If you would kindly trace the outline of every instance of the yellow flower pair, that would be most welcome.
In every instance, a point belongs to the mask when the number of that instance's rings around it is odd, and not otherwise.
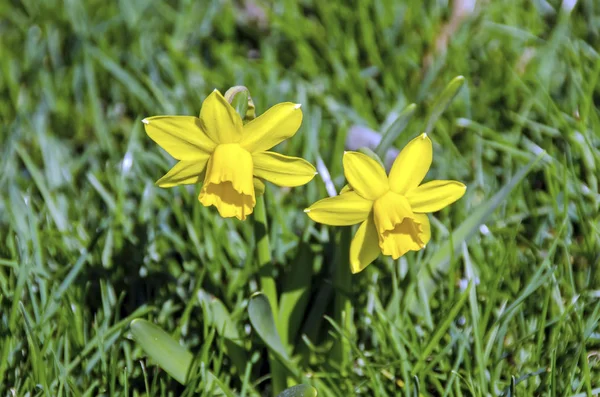
[[[235,217],[243,221],[253,211],[257,195],[264,187],[263,179],[281,186],[295,187],[308,183],[316,173],[314,167],[304,159],[282,155],[267,150],[297,133],[302,121],[300,105],[287,102],[275,105],[262,115],[246,124],[219,91],[215,90],[203,103],[199,118],[191,116],[155,116],[143,120],[147,134],[179,162],[164,176],[157,181],[157,186],[164,187],[203,182],[198,200],[205,206],[214,205],[222,217]],[[320,200],[304,211],[316,222],[336,226],[360,224],[350,247],[350,266],[353,273],[361,271],[381,253],[396,259],[409,251],[423,249],[431,237],[429,220],[426,213],[438,211],[462,197],[466,188],[462,183],[454,181],[433,181],[420,185],[432,162],[432,143],[425,133],[410,142],[397,157],[388,176],[378,162],[363,153],[345,152],[343,159],[344,172],[349,185],[338,196]]]

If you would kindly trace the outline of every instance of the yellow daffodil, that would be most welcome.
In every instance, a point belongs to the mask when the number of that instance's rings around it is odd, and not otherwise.
[[[205,206],[215,205],[222,217],[236,217],[242,221],[252,212],[256,203],[255,190],[264,185],[262,179],[278,185],[292,187],[308,183],[315,176],[315,168],[304,159],[286,156],[267,150],[295,134],[301,125],[302,117],[301,105],[288,102],[275,105],[257,118],[244,125],[240,116],[219,91],[215,90],[203,103],[199,118],[192,116],[154,116],[143,120],[147,135],[179,162],[165,175],[156,182],[159,187],[166,187],[203,182],[198,200]]]
[[[309,217],[319,223],[337,226],[351,225],[361,223],[353,239],[350,249],[350,266],[353,273],[360,272],[382,253],[396,259],[410,251],[416,251],[425,247],[431,236],[430,225],[427,213],[438,211],[454,202],[464,195],[467,186],[457,181],[436,180],[420,185],[429,169],[432,161],[432,142],[425,133],[408,143],[395,160],[388,176],[380,163],[368,156],[358,152],[345,152],[343,159],[344,173],[349,184],[348,188],[343,189],[340,195],[318,201],[305,210]]]

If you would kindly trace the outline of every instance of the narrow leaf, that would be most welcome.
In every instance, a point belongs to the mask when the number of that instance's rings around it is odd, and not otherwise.
[[[43,386],[43,390],[47,393],[49,390],[46,377],[46,371],[43,365],[43,355],[40,350],[36,338],[34,334],[29,315],[27,313],[22,301],[19,301],[19,308],[24,322],[27,340],[30,351],[34,377],[37,382]]]
[[[218,298],[210,296],[205,292],[201,290],[197,295],[205,311],[205,320],[215,327],[218,334],[222,336],[225,341],[226,353],[241,373],[245,370],[248,360],[243,346],[242,339],[239,334],[237,323],[232,317],[227,308]]]
[[[293,345],[305,317],[306,309],[310,299],[310,292],[313,272],[312,271],[312,266],[306,266],[314,261],[309,247],[303,243],[300,243],[297,256],[292,265],[290,272],[285,275],[279,305],[279,320],[282,342],[286,345]]]
[[[405,129],[415,112],[417,107],[415,103],[409,105],[400,113],[396,119],[383,134],[382,138],[375,151],[380,158],[385,159],[387,151],[391,148],[396,140]]]
[[[269,348],[280,356],[288,360],[290,359],[283,345],[275,325],[274,319],[270,304],[266,296],[260,292],[252,296],[249,303],[248,310],[250,321],[257,333]]]
[[[300,384],[287,389],[281,393],[276,397],[316,397],[318,393],[316,389],[309,385],[304,384]]]
[[[193,360],[193,356],[188,350],[183,347],[168,334],[159,327],[145,320],[137,319],[132,321],[130,325],[131,331],[135,339],[150,358],[160,366],[164,370],[181,384],[186,385],[188,373]]]
[[[464,83],[465,78],[462,76],[457,76],[449,83],[441,94],[436,100],[431,109],[424,132],[429,133],[433,130],[434,125],[443,113],[448,107],[454,98],[457,94]]]
[[[435,332],[420,357],[412,372],[412,374],[416,376],[423,367],[427,359],[433,351],[438,345],[443,336],[445,336],[448,329],[466,302],[470,294],[470,291],[472,287],[472,283],[470,282],[466,290],[445,318],[444,322],[438,326]]]

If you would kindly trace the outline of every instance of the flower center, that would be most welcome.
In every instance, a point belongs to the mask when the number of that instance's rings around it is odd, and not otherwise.
[[[424,245],[420,235],[423,231],[420,222],[417,221],[415,216],[408,201],[404,196],[389,190],[387,193],[375,201],[373,209],[374,221],[378,232],[380,248],[385,255],[390,255],[395,259],[403,255],[410,250],[420,250]]]
[[[387,231],[393,230],[407,218],[415,219],[414,214],[408,201],[404,196],[390,190],[374,202],[373,210],[375,223],[378,231],[381,234]]]
[[[253,163],[251,154],[237,143],[221,144],[216,147],[208,162],[206,176],[199,197],[200,202],[206,206],[215,205],[221,216],[226,217],[234,216],[243,221],[247,215],[251,214],[256,203],[253,182]]]

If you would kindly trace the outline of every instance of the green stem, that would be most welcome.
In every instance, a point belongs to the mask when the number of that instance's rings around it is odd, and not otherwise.
[[[258,269],[261,289],[267,298],[270,304],[275,322],[276,327],[279,331],[280,326],[276,284],[273,275],[273,268],[271,252],[269,240],[265,207],[264,196],[260,196],[256,198],[256,205],[254,211],[254,226],[258,264]],[[286,388],[286,373],[284,367],[280,364],[272,353],[269,353],[269,362],[271,371],[272,389],[273,396],[276,396]]]
[[[273,269],[271,252],[268,233],[264,197],[261,196],[256,198],[256,205],[254,211],[254,228],[257,245],[256,244],[261,289],[269,301],[275,319],[277,319],[278,308],[276,284],[273,275]]]
[[[347,335],[352,335],[353,307],[350,299],[352,276],[349,266],[349,251],[351,239],[351,228],[347,227],[342,229],[336,255],[337,259],[334,264],[333,277],[333,284],[336,291],[334,305],[335,321],[339,324],[342,331]],[[333,355],[335,360],[339,365],[341,372],[345,370],[349,354],[350,347],[347,340],[344,336],[341,336],[333,348]]]

